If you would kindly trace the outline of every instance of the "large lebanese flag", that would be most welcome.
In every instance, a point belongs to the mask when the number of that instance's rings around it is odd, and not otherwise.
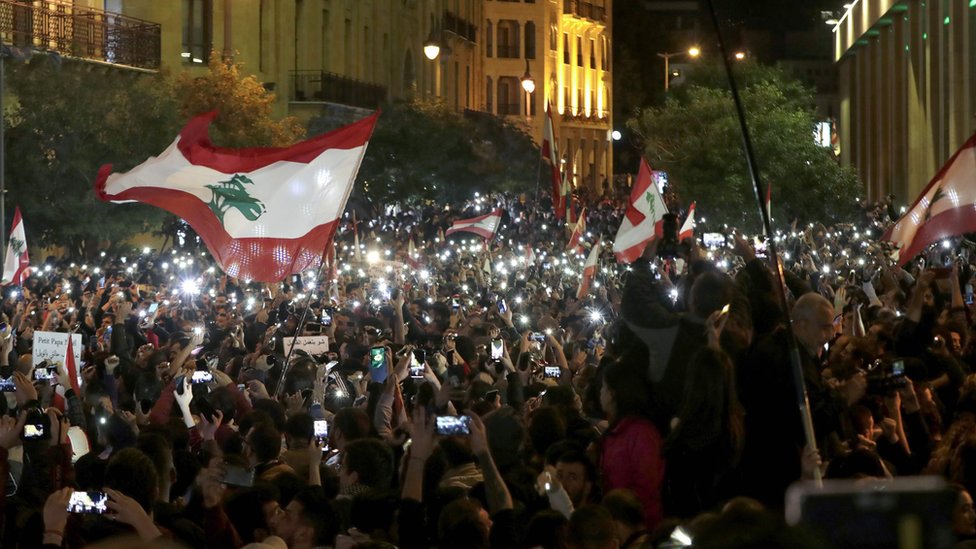
[[[550,165],[551,187],[551,195],[556,219],[561,219],[564,215],[564,207],[562,201],[562,189],[563,185],[562,178],[560,174],[561,166],[561,161],[557,148],[552,115],[552,107],[550,103],[547,107],[541,151],[542,156]]]
[[[212,112],[192,118],[173,143],[157,157],[153,157],[125,173],[111,173],[111,165],[104,165],[99,172],[94,190],[102,200],[120,203],[137,201],[162,208],[186,220],[202,238],[213,256],[228,275],[255,281],[274,282],[317,265],[330,244],[353,184],[378,115],[374,114],[355,123],[285,148],[226,149],[213,146],[207,131],[217,112]]]
[[[577,300],[581,299],[588,293],[591,283],[595,276],[598,265],[599,257],[602,250],[602,238],[592,248],[585,262],[580,285],[577,294]]]
[[[497,230],[501,220],[502,214],[502,210],[498,208],[483,216],[455,221],[451,227],[446,231],[446,237],[458,232],[464,231],[474,233],[487,240],[491,239]]]
[[[12,284],[22,285],[24,280],[28,277],[30,273],[28,251],[26,241],[26,234],[19,207],[15,207],[13,222],[11,226],[5,258],[2,280],[3,284]]]
[[[974,135],[955,153],[928,184],[909,210],[881,238],[894,243],[898,248],[895,254],[899,265],[903,265],[930,245],[945,238],[976,231],[976,135]]]
[[[652,181],[650,167],[642,157],[639,173],[630,195],[630,202],[615,239],[613,249],[618,262],[625,263],[631,263],[641,256],[646,245],[654,238],[663,234],[663,217],[668,211],[663,199]]]

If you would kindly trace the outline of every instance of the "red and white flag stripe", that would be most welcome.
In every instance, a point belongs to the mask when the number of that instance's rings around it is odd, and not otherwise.
[[[374,114],[355,123],[285,148],[226,149],[213,146],[208,135],[209,127],[216,114],[212,112],[191,119],[174,142],[157,157],[153,157],[125,173],[111,173],[111,165],[102,166],[94,189],[102,200],[120,203],[137,201],[162,208],[184,219],[196,230],[224,271],[231,276],[265,282],[274,282],[317,265],[331,242],[379,114]]]
[[[576,224],[567,245],[568,250],[574,249],[579,244],[582,237],[586,230],[586,222],[585,220],[586,208],[584,207],[578,216]]]
[[[584,265],[581,282],[577,294],[577,300],[582,299],[589,291],[590,286],[595,276],[599,261],[599,257],[602,251],[602,238],[594,245],[589,254]]]
[[[690,206],[684,222],[679,232],[678,239],[682,241],[687,238],[693,238],[696,225],[695,216],[695,211],[696,203],[692,202]]]
[[[631,263],[641,256],[646,245],[654,238],[663,234],[663,217],[668,211],[663,199],[652,180],[650,167],[642,157],[637,179],[632,189],[629,204],[613,245],[613,250],[618,262],[625,263]]]
[[[896,255],[899,265],[903,265],[931,245],[943,239],[971,232],[976,232],[976,135],[972,135],[948,161],[928,184],[905,214],[882,236],[882,240],[894,243],[898,248]]]
[[[474,233],[487,240],[491,239],[497,230],[501,220],[502,214],[502,210],[499,208],[494,210],[490,213],[482,216],[455,221],[451,227],[446,231],[446,237],[461,231]]]
[[[4,264],[2,283],[21,285],[30,275],[29,259],[24,226],[19,207],[16,207],[12,224],[9,235]]]

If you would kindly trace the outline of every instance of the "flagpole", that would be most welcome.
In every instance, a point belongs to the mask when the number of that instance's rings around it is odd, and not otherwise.
[[[303,328],[306,320],[312,295],[310,290],[306,297],[305,306],[292,340],[292,344],[286,356],[281,375],[276,386],[274,393],[275,397],[279,397],[282,390],[283,390],[285,377],[290,367],[290,359],[293,353],[297,339]],[[329,246],[334,246],[335,233],[331,236],[323,251],[315,279],[316,283],[321,277],[322,271],[325,264],[325,257],[328,252]],[[363,146],[362,151],[356,164],[354,173],[358,175],[369,141],[375,129],[376,123],[374,122],[366,139],[366,145]],[[348,186],[344,195],[342,204],[344,210],[355,182],[353,180],[353,184]],[[356,253],[359,258],[358,237],[358,232],[356,232],[357,240]],[[355,225],[355,209],[353,212],[354,227],[354,231],[358,231]],[[375,116],[379,117],[380,111],[376,111]]]
[[[788,315],[789,309],[786,294],[786,283],[783,267],[772,232],[770,215],[763,203],[763,198],[767,189],[761,181],[759,168],[751,140],[744,109],[732,68],[714,4],[714,0],[708,0],[709,9],[739,122],[743,147],[746,154],[749,174],[753,184],[754,194],[764,229],[768,237],[767,249],[770,257],[774,262],[778,283],[776,287],[780,305],[784,313]],[[816,452],[817,444],[798,346],[789,317],[786,324],[788,348],[793,374],[794,388],[807,446]],[[814,468],[814,480],[818,487],[822,487],[822,477],[819,468]]]

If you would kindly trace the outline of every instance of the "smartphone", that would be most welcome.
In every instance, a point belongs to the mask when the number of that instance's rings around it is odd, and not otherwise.
[[[241,487],[252,487],[255,479],[255,473],[253,469],[249,469],[238,465],[232,465],[225,462],[224,467],[225,473],[221,481],[224,484]]]
[[[23,432],[23,440],[37,440],[49,438],[50,434],[45,428],[45,424],[42,422],[30,421],[24,425]]]
[[[499,299],[497,302],[498,311],[503,314],[507,311],[507,307],[506,303],[504,299]]]
[[[456,311],[456,310],[460,309],[461,305],[461,303],[460,296],[456,295],[451,298],[451,305],[452,309]]]
[[[328,440],[328,424],[327,420],[315,420],[313,426],[314,424],[314,429],[313,433],[316,441],[319,443],[326,444]]]
[[[966,284],[965,287],[965,303],[968,305],[972,305],[974,302],[974,290],[972,284]]]
[[[386,348],[382,346],[379,346],[370,348],[370,369],[371,377],[373,382],[384,383],[388,374],[387,369]]]
[[[544,378],[549,378],[556,379],[560,378],[561,374],[561,369],[557,366],[544,366]]]
[[[333,321],[332,316],[333,311],[331,307],[323,309],[320,318],[320,322],[322,326],[327,327],[331,326]]]
[[[499,361],[503,358],[504,352],[504,342],[502,338],[495,338],[491,340],[490,349],[490,359],[493,361]]]
[[[720,233],[704,233],[702,237],[702,242],[705,247],[714,249],[724,247],[726,244],[726,238],[724,234]]]
[[[213,381],[213,374],[208,371],[198,370],[193,372],[191,379],[191,383],[195,384],[208,383]]]
[[[470,422],[471,420],[469,416],[437,416],[435,432],[441,436],[463,436],[470,435]]]
[[[7,378],[0,378],[0,392],[15,392],[16,388],[15,384],[12,379],[12,376]]]
[[[423,349],[414,349],[411,359],[410,370],[410,376],[415,379],[419,379],[423,378],[424,370],[424,366],[426,359],[426,351]]]
[[[546,340],[546,334],[545,334],[541,332],[533,332],[530,336],[530,340],[536,342],[545,342]]]
[[[106,493],[97,491],[76,491],[72,493],[67,506],[67,511],[71,513],[86,514],[104,514],[108,510],[107,505],[108,497]]]
[[[152,408],[154,404],[152,400],[147,399],[143,399],[139,401],[139,405],[141,409],[143,414],[148,415]]]
[[[44,367],[36,367],[34,370],[34,374],[33,379],[36,381],[49,381],[55,379],[56,368]]]
[[[487,391],[484,397],[484,401],[489,402],[494,402],[498,396],[499,392],[497,389]]]
[[[721,310],[720,315],[725,315],[729,313],[730,308],[730,304],[725,304]]]
[[[892,376],[904,376],[904,360],[899,359],[892,362]]]

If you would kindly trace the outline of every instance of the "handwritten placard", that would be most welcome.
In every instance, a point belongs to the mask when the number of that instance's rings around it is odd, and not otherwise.
[[[329,340],[328,336],[319,335],[321,336],[301,336],[294,338],[294,348],[297,350],[302,350],[311,355],[318,355],[328,352],[329,348]],[[291,345],[290,339],[285,339],[286,345]]]
[[[50,363],[63,363],[66,357],[68,333],[35,331],[33,339],[32,363],[35,367],[41,362],[46,360]],[[81,365],[81,354],[83,350],[82,339],[81,334],[75,333],[72,337],[74,359],[76,365]]]

